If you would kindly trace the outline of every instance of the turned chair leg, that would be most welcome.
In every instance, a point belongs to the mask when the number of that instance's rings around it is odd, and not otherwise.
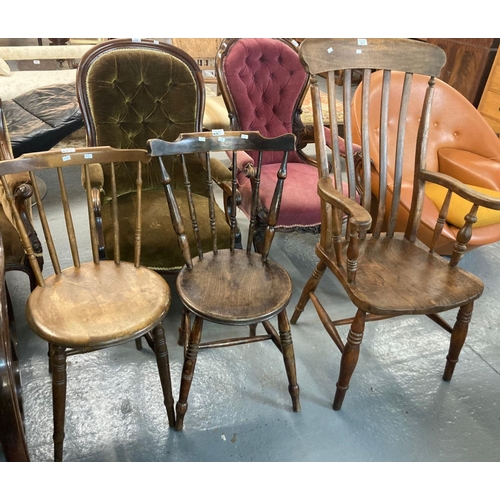
[[[166,408],[170,427],[175,427],[174,399],[173,401],[169,359],[164,330],[163,325],[159,324],[153,329],[154,346],[154,350],[156,357],[164,399],[164,403]]]
[[[184,347],[184,354],[187,347],[187,342],[189,337],[189,333],[191,329],[190,326],[190,312],[185,308],[184,308],[182,316],[181,324],[178,331],[179,335],[178,336],[178,345]]]
[[[289,384],[288,390],[292,399],[293,412],[299,412],[301,408],[300,404],[299,395],[300,390],[297,382],[295,358],[291,334],[290,323],[285,309],[278,316],[278,323],[282,352]]]
[[[194,322],[193,327],[189,335],[188,345],[185,354],[181,378],[181,382],[179,394],[179,399],[176,406],[176,412],[177,416],[176,421],[176,430],[181,431],[183,428],[184,417],[187,411],[188,406],[187,401],[194,373],[202,330],[204,320],[196,315]]]
[[[467,336],[469,324],[472,316],[474,302],[460,306],[457,316],[457,319],[453,328],[451,335],[450,345],[445,368],[443,376],[443,380],[450,381],[452,377],[458,358]]]
[[[358,360],[360,347],[364,332],[366,316],[365,312],[358,310],[350,329],[341,358],[340,372],[337,384],[337,388],[333,405],[333,409],[337,411],[341,409],[345,394],[349,386],[349,382],[356,366]]]
[[[298,303],[297,304],[291,319],[291,324],[296,324],[296,323],[308,302],[310,298],[310,294],[315,291],[326,269],[326,265],[321,261],[319,261],[311,276],[305,285]]]
[[[53,412],[54,432],[53,436],[54,446],[54,461],[61,462],[63,457],[64,425],[65,421],[66,385],[67,385],[66,370],[66,348],[52,344],[51,349],[52,383],[53,401]]]

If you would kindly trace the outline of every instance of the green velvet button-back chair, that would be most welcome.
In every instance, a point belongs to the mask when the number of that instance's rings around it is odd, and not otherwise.
[[[169,44],[148,40],[115,39],[98,44],[82,57],[77,76],[77,93],[82,111],[89,146],[107,146],[126,149],[146,149],[147,140],[157,138],[172,142],[182,133],[201,131],[205,100],[205,92],[201,70],[190,56],[180,49]],[[158,164],[155,159],[147,165],[147,171],[143,177],[143,249],[141,264],[163,273],[177,272],[184,264],[171,224]],[[95,165],[92,174],[92,186],[97,220],[102,222],[99,229],[101,256],[112,255],[113,248],[111,207],[109,202],[111,190],[109,170],[106,166]],[[131,236],[120,245],[123,260],[131,260],[133,253],[134,196],[136,173],[126,163],[118,167],[116,185],[122,234]],[[208,194],[202,161],[196,154],[189,158],[190,168],[199,169],[200,174],[191,181],[195,204],[207,204]],[[222,246],[229,246],[229,224],[223,209],[216,206],[219,240]],[[185,186],[180,163],[173,161],[166,166],[172,178],[174,190]],[[229,170],[219,161],[211,166],[222,189],[231,178]],[[200,224],[202,237],[210,249],[210,225]],[[185,226],[191,228],[190,220],[185,220]],[[192,237],[193,251],[197,248]]]

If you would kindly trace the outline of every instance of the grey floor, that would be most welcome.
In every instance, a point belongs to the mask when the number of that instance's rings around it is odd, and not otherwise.
[[[449,336],[426,318],[413,317],[368,324],[359,361],[342,410],[334,413],[332,404],[340,356],[310,304],[292,330],[303,411],[293,414],[281,355],[271,342],[200,352],[183,431],[178,433],[168,427],[153,354],[147,347],[138,352],[133,343],[69,359],[65,451],[65,462],[469,462],[498,462],[500,458],[500,341],[498,331],[500,284],[500,242],[465,255],[462,266],[482,278],[486,287],[483,296],[477,301],[468,337],[452,382],[441,381]],[[7,279],[14,304],[20,352],[27,439],[32,462],[52,461],[51,385],[47,365],[47,346],[29,330],[24,317],[24,305],[30,289],[24,274],[12,271]],[[302,288],[316,264],[314,249],[317,235],[277,233],[271,256],[284,265],[294,281],[294,294],[288,309],[290,316]],[[164,323],[170,355],[174,394],[177,399],[182,361],[182,348],[176,344],[181,308],[175,292],[175,278],[168,277],[174,299]],[[352,307],[333,277],[324,278],[318,294],[331,302],[330,316],[345,315]],[[78,171],[72,172],[78,227],[84,233],[85,212]],[[52,178],[41,173],[50,199]],[[207,328],[204,339],[219,334],[220,327]],[[433,277],[421,276],[431,284]]]
[[[147,347],[137,352],[134,343],[69,358],[65,451],[66,462],[164,462],[169,461],[194,462],[497,462],[500,457],[500,342],[498,338],[498,306],[500,275],[500,244],[476,250],[463,259],[463,266],[485,280],[485,292],[476,305],[468,338],[451,384],[441,380],[449,336],[425,318],[413,317],[368,324],[357,369],[341,412],[331,410],[340,354],[324,330],[310,304],[292,331],[301,393],[302,412],[292,413],[282,357],[271,342],[200,352],[182,433],[168,428],[153,354]],[[24,274],[14,271],[8,274],[8,284],[14,302],[19,340],[27,439],[32,461],[52,461],[51,385],[47,365],[47,346],[29,330],[22,311],[30,289]],[[308,234],[277,234],[271,256],[285,266],[294,281],[294,294],[288,310],[290,315],[302,288],[315,265],[314,246],[318,236]],[[175,297],[165,322],[175,397],[178,393],[183,349],[176,344],[181,308],[175,293],[175,278],[167,278]],[[319,294],[331,301],[330,316],[345,314],[352,307],[333,278],[324,278]],[[84,232],[86,215],[79,183],[79,171],[72,171],[78,228]],[[47,184],[49,201],[53,179],[39,175]],[[216,335],[219,328],[207,328],[204,338]]]

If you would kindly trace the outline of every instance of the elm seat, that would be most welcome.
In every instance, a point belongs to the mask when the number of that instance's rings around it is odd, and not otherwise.
[[[201,70],[190,56],[180,49],[169,44],[147,40],[116,39],[100,43],[86,53],[80,63],[77,75],[77,94],[81,107],[89,145],[128,149],[133,148],[145,149],[148,139],[175,140],[180,133],[201,131],[205,102],[205,93]],[[183,260],[179,251],[175,234],[169,222],[169,211],[165,200],[158,163],[155,159],[147,165],[142,187],[144,210],[142,264],[163,273],[176,272],[182,268]],[[95,165],[91,172],[91,183],[97,216],[101,256],[112,255],[114,247],[110,199],[111,189],[109,167]],[[132,234],[135,193],[135,171],[126,164],[120,164],[116,174],[117,199],[120,209],[120,226],[124,235]],[[197,155],[190,155],[187,161],[199,174],[193,176],[192,185],[194,204],[202,206],[208,202],[208,190],[204,180],[204,165]],[[223,209],[216,206],[216,220],[221,246],[229,246],[229,225]],[[184,179],[179,161],[170,161],[167,166],[175,189],[184,189]],[[216,180],[224,190],[231,174],[220,161],[212,164]],[[133,238],[123,238],[120,250],[127,259],[133,254]],[[200,223],[205,247],[210,244],[208,219]],[[187,218],[186,227],[191,226]]]
[[[8,123],[13,154],[15,158],[27,152],[44,151],[49,150],[66,137],[82,127],[83,121],[79,105],[76,96],[75,83],[68,84],[54,84],[31,90],[3,103],[6,122]]]

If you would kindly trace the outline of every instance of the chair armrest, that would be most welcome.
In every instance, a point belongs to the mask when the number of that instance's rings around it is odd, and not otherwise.
[[[372,219],[371,214],[354,200],[345,195],[334,187],[331,177],[324,177],[318,180],[318,195],[326,202],[350,216],[350,224],[354,226],[357,230],[361,232],[370,230]]]
[[[452,148],[442,148],[437,151],[438,158],[439,172],[446,174],[462,182],[463,183],[500,191],[500,161],[490,159],[468,151]]]

